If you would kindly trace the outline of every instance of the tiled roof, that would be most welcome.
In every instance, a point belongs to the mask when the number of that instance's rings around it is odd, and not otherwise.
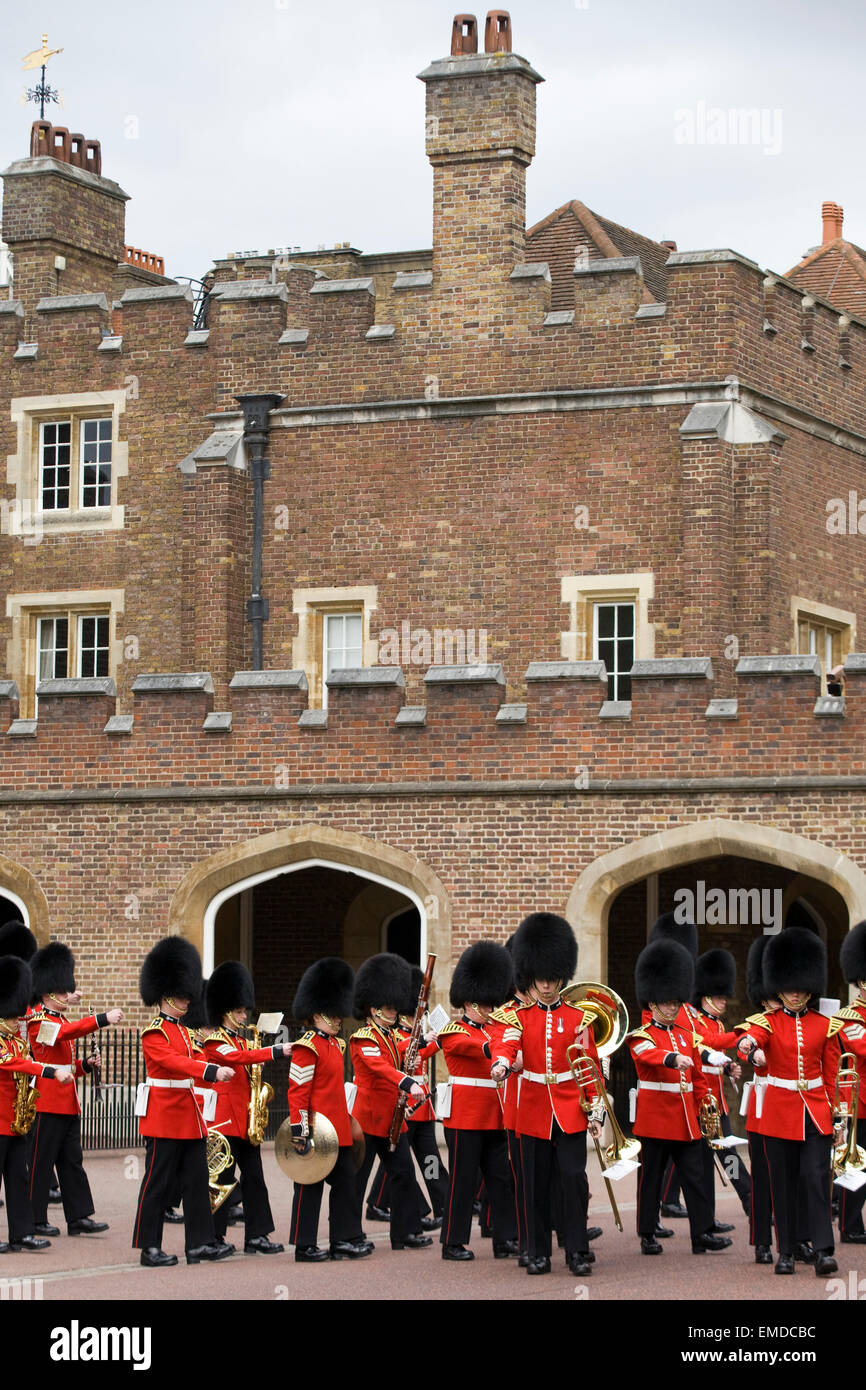
[[[866,251],[842,238],[835,238],[809,254],[784,277],[803,290],[811,293],[860,318],[866,318]]]
[[[663,268],[670,253],[669,248],[593,213],[578,200],[571,200],[528,230],[526,241],[526,257],[528,261],[548,261],[552,282],[551,308],[556,311],[574,308],[574,265],[577,251],[585,250],[590,259],[640,256],[645,279],[644,301],[666,301],[666,276]]]

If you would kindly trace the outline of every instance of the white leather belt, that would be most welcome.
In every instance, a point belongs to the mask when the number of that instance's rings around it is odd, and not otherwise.
[[[155,1079],[147,1077],[145,1081],[145,1085],[161,1088],[193,1089],[193,1080],[190,1078],[178,1079]]]
[[[796,1079],[780,1078],[768,1075],[763,1079],[766,1084],[787,1090],[796,1091],[813,1090],[824,1086],[823,1078],[815,1078],[801,1081]]]
[[[703,1065],[702,1070],[705,1075],[719,1075],[723,1074],[723,1068],[719,1066],[711,1066]]]
[[[456,1076],[452,1076],[450,1079],[453,1085],[496,1089],[497,1083],[492,1079],[488,1079]]]
[[[544,1084],[557,1084],[566,1081],[575,1079],[571,1070],[559,1073],[536,1073],[525,1070],[520,1074],[524,1080]]]
[[[666,1083],[638,1080],[638,1090],[645,1090],[677,1093],[690,1092],[693,1090],[693,1084],[689,1082],[682,1085],[678,1083]]]

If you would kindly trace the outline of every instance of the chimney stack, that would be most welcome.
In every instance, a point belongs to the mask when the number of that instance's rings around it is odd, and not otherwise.
[[[829,201],[822,204],[822,220],[823,226],[822,245],[842,237],[843,210],[840,205]]]

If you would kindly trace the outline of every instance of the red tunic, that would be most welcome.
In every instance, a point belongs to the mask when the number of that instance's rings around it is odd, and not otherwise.
[[[684,1029],[679,1021],[681,1013],[670,1027],[650,1022],[630,1034],[628,1040],[638,1077],[637,1111],[633,1131],[636,1136],[686,1142],[702,1138],[697,1112],[704,1097],[711,1091],[701,1069],[699,1051],[700,1041],[690,1027]],[[676,1053],[691,1059],[692,1069],[684,1073],[670,1064]]]
[[[28,1056],[27,1045],[17,1032],[9,1034],[3,1032],[0,1036],[0,1135],[13,1136],[12,1125],[17,1091],[16,1074],[23,1074],[43,1078],[42,1085],[51,1085],[50,1075],[53,1071],[53,1064],[34,1061]],[[66,1085],[67,1089],[74,1090],[74,1084],[55,1082],[57,1086]],[[37,1096],[37,1110],[40,1102]]]
[[[861,1079],[861,1087],[859,1107],[861,1117],[866,1117],[866,1000],[857,1000],[854,1004],[839,1011],[835,1016],[842,1024],[838,1037],[841,1051],[853,1053],[856,1059],[856,1068]],[[847,1092],[849,1088],[844,1086],[843,1092]]]
[[[521,1074],[516,1126],[518,1134],[550,1140],[554,1121],[564,1133],[580,1133],[588,1128],[587,1116],[581,1105],[581,1091],[571,1072],[566,1049],[576,1042],[601,1067],[591,1028],[584,1023],[584,1011],[578,1006],[561,1000],[550,1006],[533,1003],[523,1004],[512,1010],[497,1011],[493,1018],[497,1021],[507,1020],[496,1055],[512,1065],[518,1052],[522,1050],[524,1070]],[[585,1091],[585,1098],[593,1105],[600,1103],[596,1088],[590,1082]]]
[[[801,1141],[805,1139],[805,1124],[807,1112],[821,1134],[832,1134],[833,1125],[831,1108],[840,1051],[838,1034],[841,1025],[838,1019],[830,1019],[813,1009],[806,1009],[797,1014],[782,1008],[773,1013],[754,1016],[738,1029],[753,1037],[766,1056],[766,1075],[760,1088],[756,1087],[756,1096],[760,1101],[759,1132],[766,1136]]]
[[[208,1060],[219,1066],[232,1067],[235,1073],[232,1079],[216,1088],[216,1113],[210,1127],[218,1128],[224,1135],[244,1139],[248,1136],[249,1115],[248,1111],[251,1093],[251,1086],[248,1067],[273,1060],[275,1051],[282,1055],[281,1045],[257,1049],[251,1047],[248,1040],[239,1033],[223,1028],[218,1029],[204,1040],[203,1049]]]
[[[502,1090],[491,1078],[492,1054],[491,1044],[495,1041],[495,1030],[463,1017],[460,1021],[451,1021],[439,1035],[442,1050],[452,1084],[450,1116],[443,1121],[445,1129],[498,1130],[504,1129]]]
[[[208,1061],[191,1032],[176,1020],[160,1015],[142,1031],[142,1048],[147,1078],[158,1081],[186,1081],[187,1085],[167,1087],[158,1085],[150,1087],[146,1114],[138,1119],[141,1136],[177,1139],[197,1139],[205,1137],[208,1127],[202,1118],[200,1102],[193,1090],[193,1083],[214,1085],[218,1066]]]
[[[702,1010],[689,1006],[694,1031],[701,1041],[707,1051],[721,1052],[734,1047],[741,1036],[736,1030],[726,1031],[719,1019],[706,1013]],[[708,1081],[710,1090],[717,1102],[721,1113],[728,1114],[729,1110],[724,1093],[723,1078],[725,1073],[723,1067],[717,1063],[709,1063],[702,1054],[702,1070]]]
[[[304,1134],[308,1133],[311,1112],[323,1114],[334,1125],[340,1147],[352,1147],[351,1121],[346,1100],[344,1077],[344,1057],[346,1046],[344,1040],[312,1028],[293,1044],[288,1093],[289,1117],[292,1126],[300,1126]]]
[[[63,1065],[72,1067],[77,1078],[84,1075],[83,1062],[75,1058],[73,1040],[93,1033],[107,1026],[107,1014],[91,1016],[74,1021],[68,1020],[60,1013],[44,1007],[28,1014],[27,1027],[30,1049],[35,1060],[54,1066]],[[53,1080],[46,1080],[36,1103],[37,1113],[46,1113],[74,1115],[82,1112],[75,1083],[64,1084]],[[37,1036],[42,1022],[59,1025],[59,1031],[53,1044],[37,1043]]]
[[[429,1058],[439,1051],[440,1045],[437,1041],[432,1041],[423,1045],[419,1051],[413,1079],[425,1084],[430,1092],[430,1077]],[[416,1102],[410,1101],[408,1109],[413,1113],[407,1113],[407,1120],[409,1124],[425,1121],[435,1120],[434,1108],[431,1099],[425,1099],[416,1111],[411,1109]],[[410,1040],[413,1020],[407,1026],[402,1017],[395,1028],[395,1032],[401,1040],[401,1045],[405,1045],[401,1054],[403,1056]]]
[[[520,1074],[510,1072],[500,1093],[503,1101],[503,1124],[506,1130],[516,1132],[518,1103],[520,1088]],[[486,1028],[492,1040],[492,1049],[495,1055],[499,1055],[499,1046],[502,1041],[505,1029],[508,1025],[507,1019],[509,1013],[520,1007],[523,1001],[515,996],[511,1001],[493,1014]],[[518,1059],[522,1062],[522,1057]]]
[[[355,1082],[358,1088],[353,1113],[364,1133],[379,1137],[388,1137],[401,1082],[407,1079],[401,1067],[402,1054],[405,1050],[406,1042],[395,1036],[392,1029],[383,1029],[372,1023],[357,1031],[349,1040]],[[401,1132],[405,1132],[407,1127],[404,1121]]]

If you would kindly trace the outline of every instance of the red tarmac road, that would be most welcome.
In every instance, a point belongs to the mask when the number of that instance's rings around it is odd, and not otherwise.
[[[750,1302],[764,1300],[821,1301],[850,1296],[850,1283],[866,1276],[866,1246],[837,1245],[840,1284],[816,1278],[810,1266],[798,1264],[795,1277],[778,1278],[771,1267],[755,1266],[745,1217],[735,1195],[717,1185],[718,1219],[736,1222],[732,1247],[723,1253],[692,1256],[686,1221],[667,1221],[677,1232],[658,1257],[642,1257],[634,1230],[634,1178],[623,1179],[615,1188],[625,1230],[617,1232],[593,1155],[590,1161],[592,1223],[602,1226],[605,1234],[592,1245],[598,1259],[589,1278],[577,1279],[565,1269],[563,1252],[555,1251],[551,1275],[530,1278],[514,1259],[494,1261],[490,1241],[481,1238],[474,1224],[471,1244],[476,1261],[462,1265],[442,1262],[436,1232],[430,1249],[392,1253],[386,1225],[366,1222],[367,1235],[376,1242],[376,1251],[364,1261],[343,1261],[313,1266],[296,1265],[291,1251],[273,1256],[239,1254],[216,1265],[187,1266],[183,1258],[183,1226],[165,1225],[164,1248],[180,1257],[177,1268],[143,1269],[130,1242],[144,1151],[86,1154],[97,1218],[109,1221],[111,1230],[100,1236],[68,1238],[60,1206],[49,1207],[49,1219],[63,1232],[43,1254],[0,1256],[0,1297],[11,1279],[42,1280],[34,1295],[49,1300],[173,1301],[195,1299],[282,1301],[339,1300],[441,1300],[602,1301],[656,1299]],[[277,1168],[271,1143],[262,1152],[276,1228],[274,1240],[287,1241],[292,1185]],[[230,1226],[227,1237],[243,1251],[243,1228]],[[319,1244],[327,1244],[327,1225],[322,1223]],[[5,1210],[0,1213],[0,1229],[5,1233]]]

